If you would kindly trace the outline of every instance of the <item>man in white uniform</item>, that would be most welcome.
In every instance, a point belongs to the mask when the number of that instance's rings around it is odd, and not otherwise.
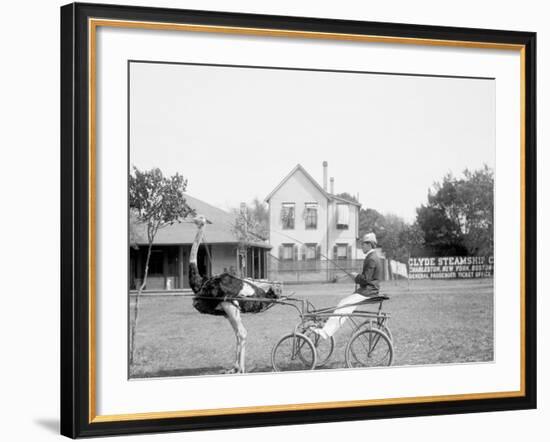
[[[341,300],[334,312],[339,315],[344,315],[351,314],[356,308],[358,303],[370,297],[377,296],[379,292],[380,286],[379,282],[382,276],[382,268],[380,260],[375,250],[377,243],[376,237],[374,233],[368,233],[364,235],[362,242],[362,249],[365,254],[362,273],[351,273],[359,287],[354,293]],[[331,316],[326,323],[323,328],[316,328],[312,330],[324,339],[328,339],[343,325],[347,318],[346,316]]]

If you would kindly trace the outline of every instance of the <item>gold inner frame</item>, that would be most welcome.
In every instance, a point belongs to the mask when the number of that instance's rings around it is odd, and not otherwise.
[[[88,81],[89,93],[89,232],[89,397],[89,423],[124,421],[169,418],[243,414],[252,413],[358,407],[395,404],[406,404],[449,401],[508,398],[525,396],[525,248],[525,148],[525,112],[526,104],[525,81],[525,45],[515,44],[397,37],[300,31],[238,27],[100,19],[90,18],[88,22],[89,48],[89,77]],[[96,265],[96,239],[95,235],[96,205],[96,33],[99,26],[108,27],[195,32],[316,39],[364,42],[489,49],[519,51],[520,57],[520,183],[520,286],[520,389],[516,391],[410,397],[329,402],[258,406],[212,409],[204,409],[107,415],[96,415],[96,287],[95,283]]]

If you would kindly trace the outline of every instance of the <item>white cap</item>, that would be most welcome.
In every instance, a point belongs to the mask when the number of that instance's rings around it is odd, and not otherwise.
[[[363,236],[362,243],[369,242],[373,244],[375,246],[377,245],[377,241],[376,236],[374,233],[368,233]]]

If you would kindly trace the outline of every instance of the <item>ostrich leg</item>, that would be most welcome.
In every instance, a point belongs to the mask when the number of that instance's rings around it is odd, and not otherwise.
[[[245,373],[245,348],[247,332],[242,322],[241,316],[239,308],[230,302],[222,302],[221,306],[227,315],[227,317],[236,335],[236,360],[233,369],[226,371],[226,373]]]

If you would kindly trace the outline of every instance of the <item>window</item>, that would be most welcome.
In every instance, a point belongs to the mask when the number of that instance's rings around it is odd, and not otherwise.
[[[280,250],[280,259],[283,260],[294,260],[294,244],[282,244]]]
[[[305,229],[317,229],[318,207],[318,203],[305,203],[305,211],[304,215],[305,221]]]
[[[295,203],[283,203],[281,213],[282,229],[294,229],[295,223]]]
[[[305,255],[304,259],[307,260],[316,260],[317,258],[317,244],[305,244]]]
[[[336,222],[337,224],[336,225],[337,229],[347,230],[349,226],[349,205],[347,204],[337,204]]]
[[[348,249],[348,244],[337,244],[334,246],[335,252],[335,258],[339,260],[343,260],[348,259],[348,253],[349,247]]]

